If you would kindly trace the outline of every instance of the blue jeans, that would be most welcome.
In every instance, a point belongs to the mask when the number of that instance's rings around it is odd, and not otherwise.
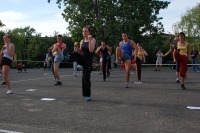
[[[197,58],[193,59],[192,58],[193,70],[194,71],[196,71],[196,67],[199,72],[199,68],[198,64],[197,66],[198,62]]]

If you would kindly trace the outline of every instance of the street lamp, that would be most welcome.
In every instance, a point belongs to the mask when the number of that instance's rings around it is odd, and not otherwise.
[[[95,13],[97,20],[99,17],[99,0],[93,0]]]

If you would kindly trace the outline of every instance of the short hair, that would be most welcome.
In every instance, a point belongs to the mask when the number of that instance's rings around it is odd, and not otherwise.
[[[6,37],[10,38],[10,35],[8,34],[3,34],[5,35],[2,37]]]
[[[129,34],[125,31],[123,31],[122,34],[124,34],[128,35]]]
[[[185,33],[184,32],[180,32],[179,34],[180,35],[178,36],[183,35],[185,39]]]
[[[57,36],[57,37],[61,37],[62,39],[62,35],[60,34],[58,35]]]

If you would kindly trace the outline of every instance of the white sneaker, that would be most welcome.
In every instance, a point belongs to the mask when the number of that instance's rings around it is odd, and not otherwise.
[[[142,83],[139,79],[139,81],[133,83],[138,84],[142,84],[143,82]]]
[[[13,94],[12,90],[7,90],[7,94],[6,92],[7,95],[12,94]]]
[[[125,88],[128,88],[128,83],[126,83]]]

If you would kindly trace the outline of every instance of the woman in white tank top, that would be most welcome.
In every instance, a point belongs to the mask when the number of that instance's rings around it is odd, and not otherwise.
[[[8,78],[10,70],[14,55],[15,55],[15,48],[14,43],[13,45],[10,41],[10,36],[6,34],[6,35],[3,36],[3,38],[5,45],[4,44],[1,50],[0,54],[2,58],[1,64],[2,66],[2,72],[4,76],[3,76],[7,86],[7,94],[12,94],[12,91],[9,78]]]

